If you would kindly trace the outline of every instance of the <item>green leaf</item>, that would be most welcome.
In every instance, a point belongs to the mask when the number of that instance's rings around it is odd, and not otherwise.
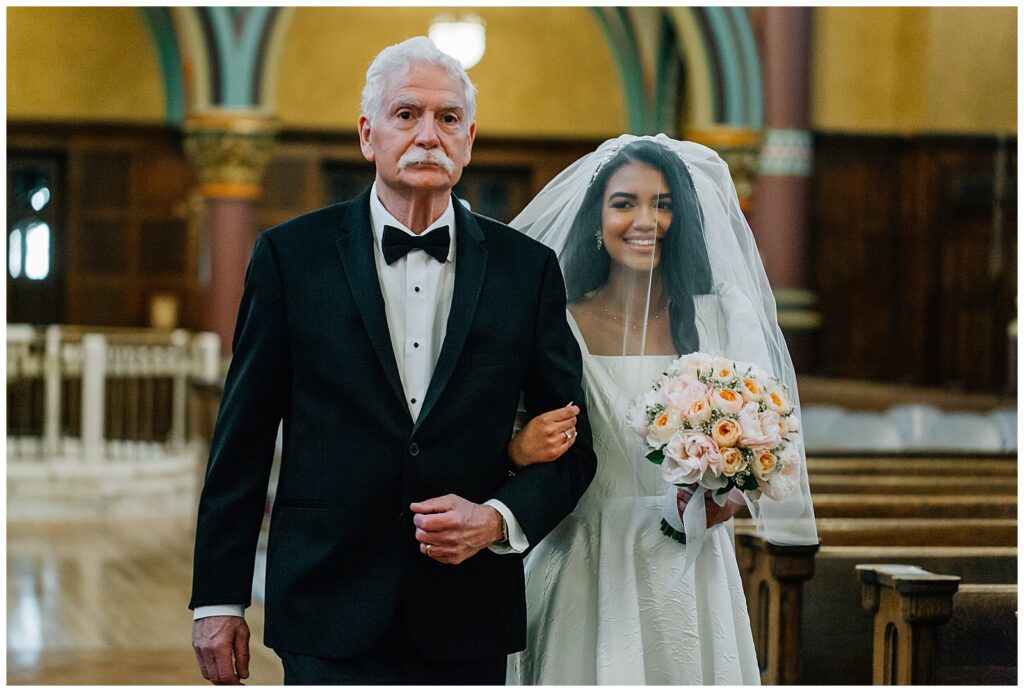
[[[659,465],[663,462],[664,458],[664,454],[663,450],[659,449],[655,449],[646,455],[646,458],[652,462]]]

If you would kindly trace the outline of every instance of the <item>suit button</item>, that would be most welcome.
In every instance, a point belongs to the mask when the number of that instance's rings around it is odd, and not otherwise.
[[[420,449],[418,443],[413,443],[409,445],[408,452],[410,456],[416,457],[420,453]]]
[[[398,520],[400,521],[404,520],[405,514],[404,512],[400,512],[398,515]]]

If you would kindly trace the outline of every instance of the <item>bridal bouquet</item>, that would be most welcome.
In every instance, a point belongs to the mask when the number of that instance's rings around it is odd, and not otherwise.
[[[722,498],[734,487],[747,491],[753,500],[762,493],[773,500],[782,500],[795,488],[799,478],[800,458],[797,445],[800,427],[785,386],[756,365],[696,352],[681,357],[672,363],[650,389],[639,397],[629,411],[627,423],[645,439],[646,459],[661,466],[662,478],[678,486],[699,485],[715,491]]]

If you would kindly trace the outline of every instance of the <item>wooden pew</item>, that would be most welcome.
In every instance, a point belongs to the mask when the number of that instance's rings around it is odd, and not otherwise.
[[[868,565],[856,566],[862,585],[862,605],[873,617],[873,636],[872,683],[878,685],[928,684],[933,685],[968,684],[1017,685],[1017,584],[962,584],[960,576],[931,573],[914,565]]]
[[[813,456],[807,459],[809,476],[822,475],[849,474],[864,476],[898,477],[910,476],[951,477],[986,477],[990,476],[1017,479],[1017,461],[1015,456],[999,455],[982,455],[951,457],[945,456],[834,456],[833,457]]]
[[[798,684],[801,679],[800,658],[794,654],[800,650],[804,584],[814,575],[815,563],[814,556],[820,546],[782,546],[771,544],[752,532],[736,528],[736,553],[748,609],[762,683],[766,685]]]
[[[873,624],[860,604],[860,585],[856,570],[857,564],[900,563],[917,565],[935,573],[960,575],[966,582],[1012,584],[1017,582],[1017,549],[1013,547],[980,547],[822,546],[815,559],[814,579],[804,584],[800,650],[801,684],[871,684],[871,647]]]
[[[856,494],[897,495],[920,494],[945,495],[974,495],[995,494],[1017,496],[1017,478],[994,478],[990,476],[942,476],[938,477],[918,476],[887,476],[844,474],[828,474],[819,472],[809,476],[812,497],[821,494]]]
[[[815,517],[826,518],[886,517],[891,518],[913,517],[924,518],[1015,518],[1017,514],[1017,497],[1013,495],[962,495],[940,496],[929,494],[910,494],[897,496],[869,494],[821,493],[813,496]]]
[[[819,539],[822,545],[835,546],[1008,546],[1017,546],[1017,521],[1013,519],[993,519],[849,518],[818,518],[816,522]],[[755,533],[753,520],[736,518],[735,529],[736,534]]]
[[[1016,581],[1016,547],[966,547],[944,546],[918,547],[888,546],[774,546],[739,523],[736,529],[737,556],[743,582],[763,684],[868,684],[870,680],[870,652],[871,624],[861,611],[855,566],[860,563],[905,561],[926,565],[938,571],[959,571],[975,581],[1011,583]],[[943,525],[937,535],[948,535]]]

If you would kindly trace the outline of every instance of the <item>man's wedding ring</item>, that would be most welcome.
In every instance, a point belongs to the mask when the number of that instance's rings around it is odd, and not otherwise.
[[[431,549],[433,546],[430,544],[426,544],[425,547],[425,551],[428,557],[430,557],[430,553]]]

